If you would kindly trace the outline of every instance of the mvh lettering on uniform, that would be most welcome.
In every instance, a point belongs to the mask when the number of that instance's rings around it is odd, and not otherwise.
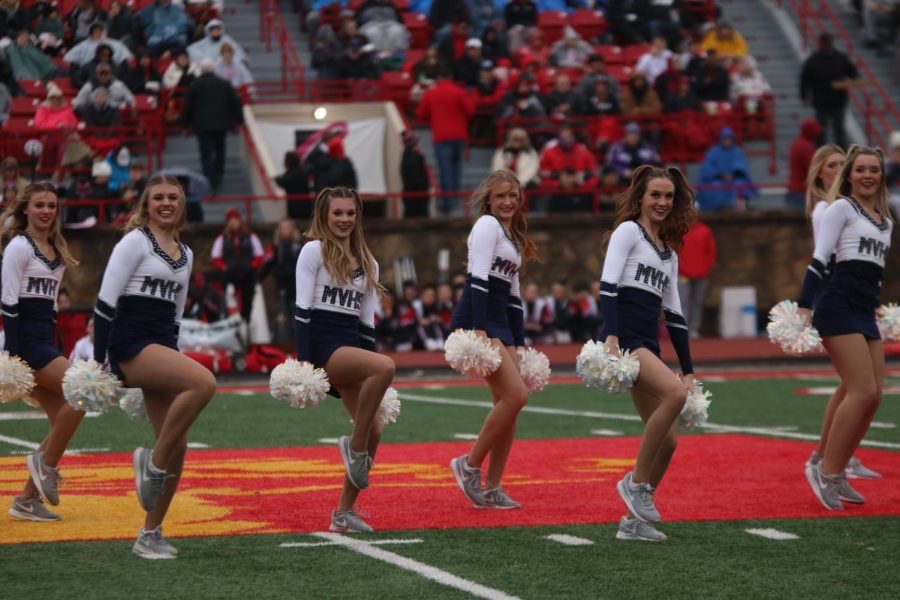
[[[28,277],[26,289],[26,293],[35,294],[51,297],[55,297],[58,283],[56,280],[48,278],[36,277]]]
[[[362,299],[362,292],[357,291],[350,289],[346,289],[324,285],[321,303],[337,304],[346,308],[350,308],[356,310],[360,310],[360,303]]]
[[[648,284],[663,292],[670,282],[669,276],[658,270],[652,267],[639,263],[635,276],[635,281],[639,281],[643,279],[644,284]]]
[[[140,291],[143,293],[148,293],[152,296],[158,296],[164,299],[174,301],[177,295],[182,290],[182,286],[179,282],[149,276],[145,276]]]

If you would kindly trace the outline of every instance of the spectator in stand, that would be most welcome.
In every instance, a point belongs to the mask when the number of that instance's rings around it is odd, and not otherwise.
[[[674,113],[688,110],[700,112],[704,109],[700,100],[694,92],[688,77],[682,76],[674,83],[674,91],[670,94],[665,103],[664,108],[664,113]]]
[[[506,5],[504,11],[507,30],[508,48],[509,52],[513,54],[518,50],[525,45],[526,34],[529,29],[537,26],[538,18],[538,8],[534,0],[510,0]]]
[[[453,66],[455,80],[468,88],[474,88],[478,83],[479,79],[479,75],[483,61],[482,52],[482,43],[480,39],[476,38],[471,38],[465,42],[465,49],[463,55],[456,60]]]
[[[419,322],[419,337],[420,343],[426,350],[433,351],[442,350],[444,345],[444,326],[437,299],[437,291],[434,285],[427,285],[422,288],[420,300],[422,313]]]
[[[90,205],[71,205],[67,201],[91,200],[93,188],[92,177],[85,175],[79,175],[71,180],[65,195],[67,203],[64,207],[65,211],[65,228],[83,229],[95,226],[97,222],[97,213],[96,206]]]
[[[532,345],[545,342],[545,338],[550,331],[550,310],[545,310],[546,300],[538,295],[538,286],[534,283],[528,283],[524,288],[522,294],[522,305],[524,313],[524,329],[526,345]]]
[[[80,90],[83,86],[95,76],[97,66],[101,64],[107,64],[113,66],[113,75],[116,76],[121,72],[118,66],[114,64],[112,47],[105,43],[101,43],[96,48],[93,59],[79,66],[74,64],[70,66],[69,73],[70,80],[73,87]]]
[[[129,168],[129,179],[123,183],[119,190],[121,198],[129,202],[129,209],[131,209],[146,187],[147,179],[145,164],[139,160],[133,160]]]
[[[127,144],[122,144],[108,153],[104,159],[111,168],[111,173],[108,185],[111,190],[119,194],[123,186],[127,184],[130,179],[130,168],[134,159]]]
[[[316,194],[327,188],[342,187],[358,189],[358,181],[356,171],[352,162],[346,155],[342,135],[336,134],[327,139],[322,147],[308,156],[306,163],[313,175],[313,187]]]
[[[214,323],[225,318],[227,314],[227,305],[224,297],[210,285],[203,273],[196,271],[192,273],[185,304],[183,318],[198,320],[208,323]]]
[[[630,184],[633,171],[640,165],[661,165],[661,159],[655,147],[650,143],[642,138],[641,126],[635,122],[631,122],[625,128],[625,135],[623,139],[611,145],[606,156],[606,165],[618,172],[620,179],[620,185],[625,186]]]
[[[437,310],[441,320],[441,328],[445,339],[452,332],[451,325],[453,312],[455,308],[454,293],[454,289],[450,283],[443,283],[438,285],[437,290]]]
[[[249,322],[256,279],[256,272],[262,264],[265,257],[263,245],[257,236],[244,226],[240,212],[233,208],[226,211],[224,231],[215,239],[211,252],[212,263],[219,273],[219,280],[223,286],[233,284],[240,297],[241,315],[245,322]]]
[[[546,44],[546,39],[544,33],[539,28],[535,27],[527,31],[526,40],[526,45],[518,49],[514,55],[516,64],[522,68],[531,63],[537,63],[538,67],[544,67],[549,65],[550,49]]]
[[[284,190],[287,200],[287,214],[292,219],[308,219],[312,216],[313,206],[313,201],[310,196],[309,174],[296,151],[287,151],[284,156],[283,163],[285,172],[274,179],[275,183]]]
[[[553,86],[549,92],[543,96],[542,103],[546,114],[552,118],[561,120],[575,114],[578,101],[577,95],[572,85],[571,79],[568,74],[561,72],[556,75]]]
[[[85,335],[76,341],[74,346],[69,356],[69,362],[73,363],[77,361],[93,360],[94,332],[94,324],[92,316],[87,319],[85,330]]]
[[[417,293],[415,285],[410,282],[404,282],[403,297],[396,303],[395,312],[396,316],[395,347],[396,351],[410,351],[416,347],[418,340],[418,332],[420,312],[417,308],[418,301],[416,297]]]
[[[702,102],[726,102],[730,100],[730,76],[720,57],[715,51],[709,50],[705,59],[694,83],[694,89]]]
[[[226,42],[220,45],[220,55],[215,64],[214,72],[218,76],[227,81],[240,93],[246,93],[251,98],[255,96],[255,91],[253,85],[254,80],[249,70],[243,62],[235,59],[235,55],[234,50],[230,44]]]
[[[37,19],[32,33],[37,37],[37,44],[40,49],[49,55],[57,57],[63,48],[65,33],[64,27],[60,13],[57,7],[47,4],[36,4],[32,6],[32,12],[37,14]]]
[[[368,41],[359,33],[352,11],[342,12],[337,22],[337,32],[330,24],[319,27],[315,35],[310,34],[313,39],[312,58],[312,66],[317,72],[317,79],[322,80],[332,80],[337,78],[337,65],[352,40],[358,37],[362,39],[364,44]]]
[[[567,25],[564,29],[563,33],[563,37],[552,45],[549,56],[549,61],[551,65],[563,68],[580,68],[588,57],[593,53],[593,49],[591,45],[583,39],[572,27]]]
[[[433,0],[428,15],[428,23],[434,30],[433,41],[440,46],[444,40],[453,36],[454,24],[464,23],[468,24],[472,22],[467,0]],[[451,61],[456,56],[450,57],[445,56],[445,60]],[[466,40],[469,32],[467,26],[466,31]]]
[[[249,58],[241,45],[230,36],[225,33],[225,28],[222,20],[215,18],[207,22],[204,28],[205,37],[187,46],[187,53],[192,63],[199,63],[204,57],[216,60],[221,56],[221,49],[225,44],[229,44],[233,51],[234,59],[240,63],[249,64]]]
[[[97,49],[102,45],[107,46],[112,52],[111,60],[107,61],[115,65],[119,65],[133,57],[133,53],[126,45],[119,41],[108,37],[105,25],[99,22],[91,25],[89,31],[89,36],[71,48],[63,57],[64,60],[72,70],[73,66],[83,66],[94,60],[98,55]]]
[[[682,306],[682,312],[686,319],[690,338],[696,340],[700,335],[705,297],[710,275],[716,260],[717,252],[716,241],[710,228],[698,219],[692,225],[685,236],[683,245],[678,256],[678,291]]]
[[[45,81],[57,77],[59,70],[50,57],[32,44],[30,32],[24,29],[16,33],[15,42],[8,45],[4,51],[14,76],[17,80],[34,79]]]
[[[506,85],[495,74],[493,61],[485,60],[481,65],[478,76],[478,80],[473,91],[476,104],[476,109],[479,114],[472,120],[472,130],[475,138],[491,137],[494,133],[495,121],[494,114],[506,91]]]
[[[296,292],[296,276],[297,262],[303,243],[301,235],[294,220],[289,217],[280,221],[274,232],[271,253],[267,255],[259,277],[261,282],[269,273],[273,274],[279,298],[279,310],[276,317],[276,324],[277,340],[293,340],[293,323]]]
[[[402,135],[404,150],[401,161],[400,173],[403,184],[403,193],[404,217],[427,217],[429,200],[428,193],[431,189],[431,184],[427,162],[421,150],[418,136],[411,130],[405,130]]]
[[[91,170],[91,190],[88,198],[95,200],[112,200],[118,198],[118,195],[109,187],[109,183],[112,170],[109,164],[103,160],[98,160],[93,163]],[[106,223],[114,222],[116,215],[120,212],[120,207],[112,204],[106,204],[102,207]],[[96,209],[91,207],[94,214]]]
[[[12,38],[18,31],[29,28],[30,19],[28,13],[20,0],[0,0],[0,38],[8,37]]]
[[[718,143],[708,150],[701,165],[700,172],[700,184],[697,194],[697,205],[700,210],[707,211],[715,210],[731,211],[736,209],[738,192],[744,200],[758,196],[759,192],[754,186],[748,161],[743,151],[737,144],[734,132],[729,127],[724,127],[720,130]]]
[[[434,150],[438,165],[441,192],[456,192],[461,189],[462,159],[469,129],[469,120],[475,112],[475,104],[473,98],[451,80],[449,71],[445,71],[440,74],[437,84],[423,96],[416,113],[417,120],[428,122],[431,129]],[[450,195],[441,197],[440,212],[446,215],[454,211],[459,205],[458,199]]]
[[[224,172],[226,137],[229,130],[243,123],[243,111],[240,98],[230,83],[213,74],[214,66],[211,60],[205,58],[201,65],[202,75],[191,84],[185,95],[181,125],[192,128],[197,137],[203,173],[216,189],[221,182]]]
[[[162,79],[162,86],[167,89],[186,88],[197,78],[201,75],[199,64],[192,62],[186,50],[174,54],[174,59],[169,65],[163,74]],[[175,92],[179,96],[183,95],[183,92]]]
[[[383,352],[397,350],[397,342],[396,340],[399,328],[398,317],[396,311],[396,299],[391,291],[387,290],[381,295],[380,304],[376,310],[375,323],[376,337],[379,350]]]
[[[105,24],[107,17],[106,13],[97,7],[95,0],[78,0],[76,7],[65,17],[65,29],[71,36],[73,43],[77,43],[89,37],[91,26],[98,23]]]
[[[862,15],[865,37],[865,45],[870,48],[876,48],[881,55],[886,49],[894,44],[897,35],[898,17],[898,6],[896,0],[866,0],[862,3]]]
[[[495,151],[492,161],[491,171],[506,169],[516,174],[522,188],[536,188],[541,186],[540,171],[540,157],[531,144],[528,134],[525,129],[518,127],[509,130],[504,146]]]
[[[70,130],[63,145],[63,153],[59,164],[66,167],[80,164],[91,159],[94,153],[91,148],[75,131],[79,125],[78,118],[59,87],[51,81],[47,86],[47,99],[39,108],[34,117],[34,128],[44,130],[50,130],[65,129]]]
[[[538,119],[546,116],[542,102],[537,92],[538,87],[534,80],[524,74],[517,81],[514,89],[506,93],[502,99],[498,108],[498,113],[501,119],[517,118],[528,119]],[[533,121],[528,124],[533,127],[540,124]]]
[[[412,68],[412,77],[416,83],[424,86],[428,88],[432,87],[436,81],[440,72],[447,69],[448,65],[440,54],[437,45],[431,44],[426,48],[423,56]]]
[[[635,66],[635,71],[643,73],[649,83],[653,85],[658,77],[669,68],[670,59],[675,55],[668,49],[666,38],[662,37],[654,37],[651,44],[649,51],[640,56]]]
[[[577,92],[579,96],[586,97],[594,92],[596,81],[601,80],[606,82],[612,96],[618,100],[621,96],[618,81],[611,75],[607,72],[605,60],[600,54],[592,54],[588,58],[585,64],[585,72],[579,81]]]
[[[152,58],[144,52],[139,50],[133,59],[122,65],[120,72],[120,78],[134,94],[142,94],[157,95],[160,90],[162,82],[162,77],[156,67]]]
[[[375,51],[387,54],[393,54],[399,51],[405,53],[410,47],[410,34],[404,25],[401,13],[390,0],[365,0],[356,10],[356,19],[361,33],[367,37],[374,47]]]
[[[733,26],[728,22],[720,19],[715,28],[709,30],[704,36],[701,42],[701,49],[708,53],[712,50],[725,61],[729,63],[733,62],[747,55],[749,51],[747,43],[741,34],[735,30]]]
[[[115,78],[112,73],[112,66],[106,63],[99,63],[96,68],[95,75],[91,80],[84,84],[73,101],[73,106],[77,112],[84,110],[91,102],[91,96],[95,89],[104,88],[107,93],[107,101],[113,108],[120,109],[126,106],[134,107],[136,102],[133,94],[123,82]]]
[[[848,90],[859,77],[858,70],[851,60],[843,53],[834,48],[834,41],[832,35],[824,32],[819,38],[818,50],[808,57],[803,65],[800,80],[800,96],[805,106],[811,104],[815,111],[815,117],[824,130],[819,140],[820,145],[825,144],[825,133],[830,127],[832,131],[831,141],[842,148],[847,148],[848,141],[845,129],[845,115],[848,98]]]
[[[625,188],[621,183],[621,177],[618,171],[608,166],[604,166],[601,170],[599,188],[599,201],[601,210],[605,207],[614,208],[616,202],[619,195],[623,192]]]
[[[337,63],[336,74],[339,79],[362,80],[369,80],[380,79],[381,69],[375,61],[371,47],[363,38],[357,37],[351,40],[346,50]]]
[[[600,321],[597,303],[598,294],[595,298],[592,294],[590,286],[586,281],[578,281],[572,286],[573,296],[569,309],[569,334],[572,342],[583,343],[597,337],[597,332]]]
[[[173,54],[186,48],[194,29],[194,23],[182,8],[176,5],[170,0],[155,0],[152,4],[146,5],[137,15],[136,20],[142,31],[146,46],[146,51],[152,56],[157,58],[161,56]]]
[[[589,93],[582,97],[578,98],[575,109],[577,115],[590,117],[599,116],[615,116],[621,114],[621,108],[619,102],[612,94],[606,81],[602,79],[598,79],[595,84],[593,89]]]
[[[640,44],[647,41],[643,30],[642,19],[646,3],[641,0],[617,0],[608,3],[606,16],[614,38],[624,45]]]
[[[496,62],[503,59],[508,59],[510,55],[505,38],[502,27],[491,25],[486,27],[481,37],[482,45],[482,55],[484,59]]]
[[[5,190],[10,186],[16,190],[16,194],[19,198],[24,194],[25,188],[31,183],[28,179],[22,176],[19,170],[19,164],[16,158],[12,156],[7,156],[0,161],[0,182]]]
[[[547,143],[542,151],[540,161],[540,175],[543,189],[566,193],[558,193],[549,197],[548,212],[577,212],[590,210],[592,201],[591,194],[597,183],[597,162],[592,152],[582,143],[577,140],[571,127],[564,126],[556,139]]]
[[[765,77],[757,67],[755,58],[748,55],[738,60],[737,70],[731,77],[731,84],[730,88],[732,102],[736,103],[743,98],[745,104],[744,107],[747,112],[756,112],[761,97],[772,92],[771,86]]]
[[[631,75],[628,84],[622,92],[621,112],[624,117],[652,117],[660,114],[662,110],[662,104],[655,90],[649,85],[649,81],[644,74],[635,70]]]
[[[337,13],[343,14],[347,8],[348,4],[348,0],[303,0],[304,8],[306,12],[306,17],[305,21],[308,34],[312,39],[316,39],[318,35],[323,12],[327,13],[331,16]]]
[[[140,36],[140,33],[135,20],[135,16],[130,7],[124,2],[117,0],[113,0],[109,5],[107,27],[107,33],[109,38],[117,40],[121,42],[131,49],[135,47]]]
[[[675,94],[678,84],[682,78],[685,78],[685,73],[681,70],[679,58],[677,54],[671,54],[669,58],[667,66],[665,70],[657,76],[652,85],[664,107],[669,98]]]
[[[438,46],[439,52],[444,61],[451,65],[464,54],[466,42],[473,37],[470,25],[467,21],[461,21],[453,24],[447,35],[439,37],[435,36]]]
[[[119,144],[119,133],[114,129],[120,125],[120,110],[109,103],[107,89],[99,86],[90,95],[88,105],[79,111],[88,130],[84,135],[84,139],[94,152],[102,156]]]
[[[12,101],[12,96],[6,84],[0,83],[0,126],[8,119]]]
[[[557,280],[553,282],[551,296],[548,300],[548,304],[552,309],[552,325],[554,336],[556,343],[568,343],[572,341],[569,333],[571,317],[567,282],[564,280]]]
[[[789,208],[804,209],[806,202],[807,178],[812,161],[817,148],[817,141],[821,133],[821,127],[815,119],[807,118],[801,124],[799,133],[791,144],[789,151],[789,167],[788,192],[786,198]]]

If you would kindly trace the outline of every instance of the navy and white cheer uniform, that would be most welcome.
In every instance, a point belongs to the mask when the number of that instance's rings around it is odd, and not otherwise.
[[[517,246],[497,218],[492,215],[484,215],[477,220],[471,231],[467,242],[468,248],[467,277],[463,294],[453,314],[451,328],[484,330],[489,338],[497,338],[506,346],[524,346],[524,312],[520,296],[519,273],[521,265],[521,257]]]
[[[298,360],[312,363],[315,367],[324,367],[337,348],[348,346],[376,352],[374,320],[376,306],[378,302],[377,283],[379,268],[377,261],[374,266],[375,282],[370,283],[362,266],[354,272],[352,281],[341,282],[330,274],[323,263],[321,240],[313,240],[304,245],[298,258],[296,272],[295,330]]]
[[[162,250],[149,227],[131,230],[114,247],[104,275],[95,310],[95,335],[94,358],[101,363],[108,357],[111,370],[124,381],[119,364],[136,356],[148,345],[157,344],[176,350],[179,330],[188,290],[192,264],[192,252],[184,243],[180,243],[180,257],[176,260]]]
[[[56,305],[57,297],[65,269],[58,256],[53,262],[45,256],[29,236],[21,234],[13,238],[4,249],[2,264],[2,310],[5,333],[4,347],[10,355],[18,356],[34,370],[42,369],[62,353],[55,347]]]
[[[885,263],[890,247],[893,222],[885,217],[881,223],[876,223],[853,198],[840,198],[831,204],[823,215],[813,257],[805,276],[798,303],[801,308],[812,308],[815,299],[813,325],[823,337],[859,333],[870,339],[880,339],[876,316]],[[833,253],[835,262],[830,279],[823,281],[826,264]]]
[[[824,200],[819,200],[815,205],[810,216],[813,232],[813,236],[814,246],[819,237],[819,233],[821,230],[822,223],[825,212],[830,205],[830,203]],[[822,286],[819,287],[819,295],[824,287],[824,283],[830,278],[835,262],[835,256],[832,254],[822,274]],[[813,304],[815,305],[816,297]]]
[[[664,314],[667,327],[684,375],[693,372],[687,325],[683,315],[677,287],[678,267],[678,255],[664,242],[662,251],[657,247],[648,232],[637,221],[626,221],[617,227],[611,236],[601,278],[600,300],[604,322],[602,340],[611,335],[617,336],[620,348],[631,351],[644,347],[659,356],[658,325],[661,309]]]

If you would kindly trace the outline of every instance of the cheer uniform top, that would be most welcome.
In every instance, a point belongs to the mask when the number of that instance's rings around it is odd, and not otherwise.
[[[119,364],[136,356],[148,345],[157,344],[179,351],[177,343],[181,320],[187,296],[192,265],[192,251],[183,243],[179,241],[180,257],[176,260],[162,250],[149,227],[129,231],[114,247],[104,274],[95,311],[95,333],[94,356],[99,363],[108,357],[111,371],[124,381]]]
[[[818,239],[821,228],[823,218],[825,212],[830,205],[830,203],[824,200],[820,200],[815,205],[810,217],[813,230],[814,247]],[[819,289],[819,294],[821,294],[824,284],[830,277],[834,267],[836,257],[832,255],[822,274],[822,285]],[[815,298],[813,303],[815,306]]]
[[[376,351],[374,319],[378,297],[377,293],[378,263],[374,264],[375,282],[370,283],[362,266],[354,272],[352,281],[342,282],[332,276],[325,267],[322,256],[322,244],[319,239],[305,243],[300,252],[296,267],[295,334],[298,360],[310,362],[317,367],[324,367],[333,353],[339,348],[346,346]]]
[[[664,242],[661,251],[644,227],[635,221],[626,221],[617,227],[611,236],[601,278],[600,302],[604,319],[603,340],[610,335],[618,336],[620,348],[631,351],[644,347],[659,356],[658,325],[660,310],[664,313],[667,328],[684,374],[693,373],[687,324],[683,316],[677,287],[678,267],[678,255]]]
[[[880,339],[875,312],[880,303],[879,298],[886,259],[889,252],[893,222],[884,216],[882,223],[876,223],[853,198],[840,198],[831,204],[823,214],[813,257],[805,276],[798,304],[801,308],[811,308],[815,304],[812,323],[823,337],[859,333],[870,339]],[[826,263],[833,253],[835,262],[830,279],[824,280]]]
[[[56,304],[58,293],[65,269],[58,256],[53,262],[47,258],[28,235],[19,234],[10,241],[4,250],[2,264],[2,310],[5,332],[4,346],[7,352],[22,359],[33,370],[41,369],[62,354],[55,346]]]
[[[520,296],[519,273],[522,260],[517,245],[494,215],[483,215],[475,223],[468,238],[467,278],[461,299],[453,313],[451,328],[484,330],[489,338],[497,338],[506,346],[524,346],[524,312]]]

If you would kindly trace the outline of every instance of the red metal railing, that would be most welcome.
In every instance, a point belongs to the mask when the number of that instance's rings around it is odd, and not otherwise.
[[[277,2],[273,0],[260,0],[259,7],[260,41],[264,43],[267,52],[271,52],[273,39],[280,53],[281,65],[281,81],[282,89],[286,91],[296,83],[303,80],[304,70],[297,51],[286,25]]]

